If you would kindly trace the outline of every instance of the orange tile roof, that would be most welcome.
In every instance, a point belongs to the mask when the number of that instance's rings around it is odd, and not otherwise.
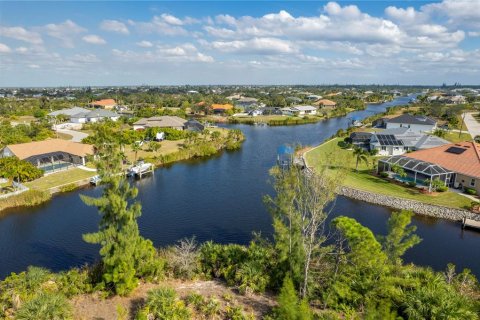
[[[331,106],[335,106],[336,104],[336,102],[326,99],[322,99],[317,101],[314,103],[318,105]]]
[[[480,151],[479,149],[480,145],[474,142],[460,142],[462,143],[449,144],[429,149],[421,150],[406,154],[407,157],[416,159],[436,164],[458,173],[464,174],[468,176],[480,178]],[[455,147],[465,149],[465,151],[459,154],[447,152],[445,151],[451,147]]]
[[[25,159],[33,156],[55,152],[64,152],[79,156],[93,155],[94,151],[92,145],[79,143],[60,139],[48,139],[48,140],[25,143],[19,144],[7,145],[7,147],[14,155],[20,159]]]
[[[210,108],[213,110],[229,110],[233,109],[233,105],[229,104],[212,104]]]
[[[96,101],[95,101],[90,104],[93,105],[100,105],[100,106],[115,105],[116,103],[117,102],[113,99],[104,99]]]

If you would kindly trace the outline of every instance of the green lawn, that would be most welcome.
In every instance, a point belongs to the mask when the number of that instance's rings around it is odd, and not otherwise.
[[[449,141],[453,143],[468,141],[472,140],[472,139],[471,135],[467,132],[466,133],[464,132],[459,135],[459,132],[449,132],[445,135],[444,139]]]
[[[55,187],[68,184],[95,176],[98,173],[75,168],[45,176],[39,179],[29,182],[25,183],[26,186],[33,189],[42,190],[47,190],[53,187]]]
[[[306,158],[308,165],[318,170],[323,164],[327,163],[331,166],[339,163],[339,159],[343,161],[343,165],[349,167],[343,185],[375,193],[415,200],[437,205],[458,208],[469,208],[471,200],[455,193],[449,192],[439,193],[434,195],[422,194],[417,189],[405,187],[385,180],[372,174],[374,161],[378,160],[378,157],[369,157],[369,164],[361,163],[359,166],[359,172],[355,172],[355,161],[351,150],[342,149],[337,145],[341,138],[336,138],[318,147],[313,149],[306,154]]]

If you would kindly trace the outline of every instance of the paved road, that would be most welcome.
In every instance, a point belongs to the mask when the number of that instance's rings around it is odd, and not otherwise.
[[[56,131],[71,135],[72,137],[71,141],[76,142],[81,142],[84,138],[88,137],[88,134],[81,132],[72,130],[64,129],[60,129]]]
[[[474,113],[467,113],[466,112],[464,121],[467,128],[469,132],[472,137],[473,138],[478,135],[480,136],[480,124],[473,116]]]

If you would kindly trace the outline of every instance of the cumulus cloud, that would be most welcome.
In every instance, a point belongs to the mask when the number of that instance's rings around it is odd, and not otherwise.
[[[465,26],[475,28],[480,28],[480,0],[443,0],[443,2],[427,4],[421,7],[421,10],[431,15],[436,15],[449,18],[448,23],[455,26]]]
[[[87,35],[83,37],[82,36],[82,40],[87,43],[93,44],[102,45],[106,44],[106,41],[104,39],[97,35],[89,34],[91,35]]]
[[[0,43],[0,54],[5,53],[10,53],[12,51],[10,47],[2,43]]]
[[[49,36],[60,40],[65,47],[72,48],[74,47],[74,41],[73,37],[79,34],[83,33],[87,31],[86,29],[78,25],[74,22],[70,20],[66,20],[65,22],[58,24],[48,24],[41,28]]]
[[[232,53],[255,54],[284,54],[297,52],[299,50],[289,41],[283,40],[275,38],[254,38],[249,40],[221,41],[215,41],[211,43],[211,47],[216,50],[224,52]]]
[[[128,28],[125,23],[115,20],[103,20],[100,26],[101,29],[107,31],[128,35],[130,32]]]
[[[158,45],[155,49],[144,52],[137,52],[130,50],[123,51],[118,49],[113,49],[112,54],[123,62],[142,63],[176,62],[204,62],[209,63],[214,61],[213,57],[198,51],[198,50],[191,42],[179,45],[174,46],[166,45]]]
[[[185,27],[191,24],[198,23],[199,21],[190,17],[187,17],[183,19],[177,17],[169,14],[162,14],[153,17],[151,21],[146,22],[140,21],[135,21],[129,20],[129,24],[136,27],[140,32],[147,33],[155,33],[170,36],[184,36],[188,35],[188,31]]]
[[[149,41],[143,40],[144,41],[137,42],[136,45],[140,47],[147,48],[153,47],[153,43]]]
[[[0,26],[0,36],[6,37],[26,42],[33,44],[41,44],[44,42],[43,41],[40,34],[36,32],[32,31],[30,31],[22,27],[8,27]]]

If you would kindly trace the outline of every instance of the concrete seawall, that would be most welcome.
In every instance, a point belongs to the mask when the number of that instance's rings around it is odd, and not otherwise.
[[[417,201],[373,193],[348,187],[341,187],[338,194],[354,199],[359,200],[400,210],[410,210],[417,214],[438,218],[459,221],[465,218],[480,221],[480,215],[466,210],[451,208],[429,204]]]

